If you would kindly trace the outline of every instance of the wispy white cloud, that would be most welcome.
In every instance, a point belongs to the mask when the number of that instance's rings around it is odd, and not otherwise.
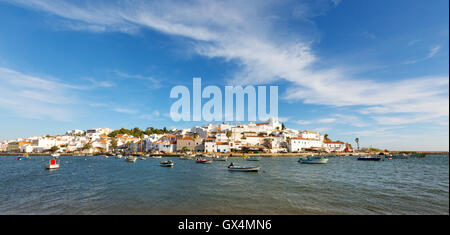
[[[308,125],[312,123],[311,121],[301,120],[299,120],[294,123],[296,123],[302,125]]]
[[[164,86],[161,80],[149,76],[145,76],[138,74],[130,74],[117,70],[113,70],[112,72],[122,78],[131,79],[137,79],[142,80],[146,82],[146,86],[151,89],[158,89]]]
[[[282,97],[286,100],[301,101],[305,103],[323,105],[334,107],[357,106],[361,109],[361,113],[369,115],[373,113],[397,114],[400,106],[404,113],[412,113],[421,117],[412,120],[419,122],[428,117],[438,118],[448,116],[448,109],[443,112],[439,104],[448,103],[448,76],[441,76],[400,79],[396,78],[378,80],[356,76],[337,66],[317,68],[322,59],[314,53],[314,41],[305,34],[289,31],[283,25],[286,16],[302,22],[310,20],[330,7],[320,7],[316,9],[306,3],[269,1],[229,1],[225,2],[207,1],[116,1],[100,2],[80,1],[76,2],[44,0],[8,0],[8,2],[53,14],[77,26],[75,30],[102,31],[118,31],[126,33],[133,33],[142,28],[151,29],[162,33],[186,38],[193,51],[203,56],[211,58],[220,58],[238,64],[241,69],[228,77],[231,84],[260,84],[284,81],[290,82],[290,87]],[[438,54],[442,47],[436,46],[431,48],[425,59],[432,58]],[[143,76],[121,73],[125,77],[145,78]],[[361,34],[374,39],[374,34],[365,31]],[[341,1],[329,1],[325,4],[337,4]],[[284,7],[289,4],[295,7]]]
[[[422,61],[429,59],[433,57],[440,51],[441,47],[442,46],[438,45],[430,48],[427,55],[421,58],[417,59],[411,59],[404,62],[404,64],[415,64]]]
[[[330,0],[333,2],[334,6],[338,6],[342,1],[343,0]]]
[[[53,79],[45,78],[29,75],[6,68],[0,67],[0,109],[4,110],[1,112],[10,111],[21,117],[40,119],[46,119],[62,121],[71,121],[76,115],[75,106],[79,101],[75,91],[78,90],[78,87]]]
[[[433,47],[432,47],[429,52],[427,56],[426,55],[426,59],[431,58],[437,54],[441,48],[442,47],[438,45]]]
[[[296,121],[297,124],[304,125],[309,125],[316,124],[314,125],[321,124],[328,124],[341,125],[343,124],[352,126],[357,127],[364,127],[368,125],[362,121],[360,117],[354,115],[344,114],[330,114],[329,117],[316,119],[312,120],[300,120]]]
[[[135,114],[138,113],[138,110],[126,108],[116,107],[117,108],[113,108],[112,110],[119,113],[131,114]]]

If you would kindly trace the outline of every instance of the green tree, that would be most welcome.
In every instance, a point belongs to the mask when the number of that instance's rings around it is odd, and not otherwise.
[[[286,124],[282,123],[282,130],[283,130],[287,129],[285,127],[285,125]]]
[[[227,137],[230,138],[232,134],[232,132],[231,131],[227,131],[226,134]]]
[[[112,138],[110,143],[111,145],[111,149],[114,151],[117,149],[118,145],[117,139],[116,138]]]
[[[190,150],[185,146],[182,148],[182,152],[184,153]]]
[[[88,150],[92,148],[92,142],[90,141],[88,142],[84,145],[82,149],[84,150]]]
[[[53,152],[55,152],[60,149],[59,148],[58,146],[54,146],[49,149]]]

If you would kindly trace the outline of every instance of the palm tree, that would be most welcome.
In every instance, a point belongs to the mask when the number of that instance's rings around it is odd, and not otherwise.
[[[355,143],[356,141],[358,152],[360,148],[359,143],[359,138],[355,138]]]

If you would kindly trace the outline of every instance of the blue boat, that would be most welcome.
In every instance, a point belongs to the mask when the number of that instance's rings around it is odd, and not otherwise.
[[[363,161],[378,161],[382,160],[382,157],[378,156],[361,156],[363,157],[358,157],[357,161],[358,160]]]

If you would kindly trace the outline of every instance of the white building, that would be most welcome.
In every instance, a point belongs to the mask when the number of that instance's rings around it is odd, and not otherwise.
[[[304,150],[305,149],[321,149],[322,147],[322,143],[320,140],[314,139],[308,139],[300,137],[292,137],[288,143],[288,151],[291,152],[300,152]]]
[[[217,152],[222,153],[230,152],[231,150],[229,142],[216,142]]]
[[[84,130],[74,129],[75,130],[70,130],[66,131],[66,135],[81,135],[85,134],[85,131]]]
[[[346,148],[346,144],[344,142],[338,141],[326,141],[328,142],[324,142],[323,144],[325,151],[330,152],[344,152]]]

